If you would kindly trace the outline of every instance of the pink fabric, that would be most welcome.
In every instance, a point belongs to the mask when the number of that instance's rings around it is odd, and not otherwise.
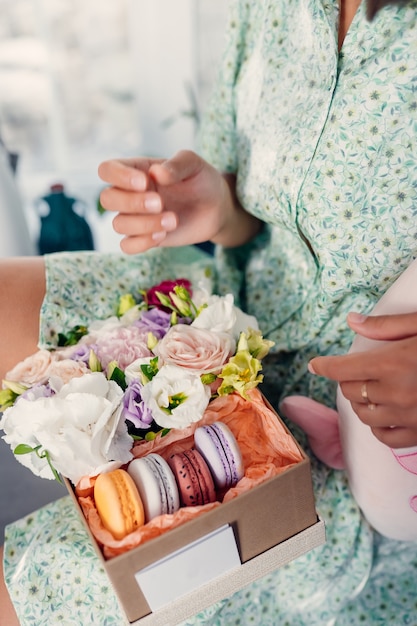
[[[280,406],[280,411],[289,419],[301,428],[307,434],[310,446],[315,455],[325,464],[335,469],[343,469],[345,466],[340,438],[338,413],[322,404],[307,397],[299,396],[288,396],[282,402]]]

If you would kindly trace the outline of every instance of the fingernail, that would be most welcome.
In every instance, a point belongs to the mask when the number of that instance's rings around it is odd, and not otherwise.
[[[313,366],[311,362],[309,362],[307,367],[309,372],[312,374],[316,374],[316,371],[315,371]]]
[[[165,239],[167,233],[164,231],[159,231],[152,234],[152,238],[156,243],[160,242]]]
[[[169,213],[162,216],[161,223],[162,228],[167,231],[171,231],[175,229],[176,227],[176,218],[174,214],[170,213]]]
[[[365,322],[365,321],[367,318],[367,316],[360,313],[354,312],[350,312],[348,315],[348,317],[349,321],[355,323],[359,324]]]
[[[146,187],[146,179],[143,173],[142,172],[138,172],[134,174],[133,174],[130,180],[131,186],[134,189],[140,191],[144,191]]]
[[[152,213],[156,213],[160,212],[161,208],[161,201],[158,195],[153,195],[145,198],[144,205],[147,210]]]

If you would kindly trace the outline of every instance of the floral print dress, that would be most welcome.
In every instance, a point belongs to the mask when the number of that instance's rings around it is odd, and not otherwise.
[[[234,292],[243,308],[258,318],[263,334],[275,342],[274,351],[266,361],[264,391],[276,407],[283,396],[297,392],[334,406],[335,385],[307,373],[307,361],[316,354],[345,353],[353,338],[344,321],[349,310],[367,312],[417,255],[417,91],[417,2],[383,8],[371,23],[366,18],[366,6],[362,2],[339,53],[337,48],[338,0],[233,0],[224,60],[201,133],[201,152],[219,169],[237,174],[238,195],[246,208],[267,223],[261,234],[251,243],[236,249],[217,249],[213,278],[217,292]],[[313,479],[318,513],[326,523],[327,543],[189,620],[185,624],[286,626],[417,625],[417,544],[386,539],[370,529],[350,493],[345,473],[325,467],[311,454]],[[6,528],[5,570],[7,583],[22,624],[124,624],[122,612],[71,503],[65,498]],[[184,264],[181,251],[155,251],[133,258],[93,253],[46,256],[49,289],[43,307],[41,344],[53,345],[57,332],[82,321],[110,314],[118,293],[182,274],[195,280],[211,262],[207,259]],[[309,451],[302,432],[293,428],[296,438]]]

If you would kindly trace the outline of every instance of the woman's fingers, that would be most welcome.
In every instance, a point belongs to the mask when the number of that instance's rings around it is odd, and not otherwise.
[[[99,177],[105,182],[111,185],[122,189],[134,191],[144,191],[148,189],[149,183],[148,171],[152,164],[161,160],[141,158],[133,158],[131,159],[115,159],[102,162],[99,166],[98,171]]]
[[[310,362],[309,368],[312,373],[330,378],[338,382],[343,394],[352,404],[352,408],[364,424],[368,425],[380,441],[393,448],[417,445],[417,335],[408,335],[416,321],[416,316],[412,314],[405,316],[394,316],[394,320],[387,317],[372,320],[374,333],[378,327],[378,332],[386,338],[390,332],[391,340],[382,342],[374,348],[363,352],[351,353],[341,356],[317,357]],[[394,339],[393,334],[400,334],[400,321],[404,322],[403,331],[407,338]]]
[[[316,357],[309,362],[308,367],[310,372],[339,382],[348,381],[387,380],[393,377],[397,377],[399,372],[403,372],[408,378],[408,374],[415,376],[417,372],[417,335],[406,339],[401,339],[387,343],[382,343],[374,348],[362,352],[350,353],[345,355]]]
[[[359,334],[366,337],[379,340],[394,340],[413,336],[417,335],[417,312],[413,313],[377,316],[366,316],[356,313],[349,313],[347,320],[350,327]]]
[[[401,377],[381,381],[377,380],[355,381],[344,381],[340,383],[341,390],[343,394],[350,402],[358,404],[375,404],[387,406],[394,406],[402,410],[412,410],[415,406],[417,412],[417,390],[413,380],[407,380]]]
[[[417,431],[409,428],[396,427],[392,428],[382,428],[376,427],[371,429],[375,437],[384,444],[393,449],[400,448],[407,448],[417,446]]]
[[[149,170],[150,178],[154,180],[158,185],[165,186],[175,184],[189,179],[198,175],[207,164],[193,151],[183,150],[178,152],[170,159],[153,163]]]
[[[142,193],[127,191],[112,187],[108,187],[101,192],[100,197],[100,201],[103,207],[112,212],[137,214],[138,213],[160,213],[163,207],[161,198],[159,194],[155,192],[150,192]]]
[[[155,247],[164,242],[167,236],[167,231],[158,231],[149,235],[127,236],[121,240],[120,245],[121,249],[124,253],[132,255],[147,251],[151,248]]]
[[[176,229],[178,219],[175,213],[169,212],[165,212],[157,215],[142,215],[139,220],[137,214],[127,214],[119,213],[113,220],[113,228],[117,233],[129,236],[152,236],[156,233],[161,232],[169,232]]]
[[[312,359],[308,364],[308,368],[311,373],[325,377],[339,382],[344,381],[361,381],[375,378],[379,378],[381,363],[380,359],[376,356],[369,357],[370,351],[365,353],[351,353],[343,355],[331,356],[319,356]],[[371,352],[376,354],[378,347]]]

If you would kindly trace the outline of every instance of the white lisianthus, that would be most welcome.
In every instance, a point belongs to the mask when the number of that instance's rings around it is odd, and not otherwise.
[[[141,381],[145,384],[146,380],[144,377],[141,367],[143,365],[149,365],[153,357],[143,357],[137,359],[127,366],[124,371],[126,382],[128,384],[137,379]]]
[[[87,343],[89,344],[95,342],[103,337],[105,337],[113,331],[122,327],[122,324],[117,316],[113,316],[104,320],[96,320],[92,322],[89,326],[88,330],[88,334],[81,338],[80,343]]]
[[[123,326],[128,326],[132,324],[141,317],[142,313],[139,307],[139,305],[136,305],[126,311],[120,318],[120,321]]]
[[[233,334],[235,338],[239,338],[241,332],[246,332],[250,329],[255,331],[259,330],[258,320],[253,316],[247,314],[237,307],[235,307],[236,318],[235,323],[233,329]]]
[[[165,365],[159,371],[142,389],[142,398],[151,411],[154,419],[158,425],[164,428],[173,428],[182,429],[202,418],[211,396],[210,388],[202,383],[199,375],[183,368],[172,365]]]
[[[246,314],[234,305],[234,298],[232,294],[228,294],[224,296],[213,295],[208,297],[206,307],[201,309],[200,313],[192,323],[191,326],[216,332],[226,332],[231,334],[236,339],[239,337],[240,333],[250,327],[258,330],[258,324],[256,318]]]
[[[119,466],[131,460],[132,439],[128,434],[126,425],[121,417],[123,392],[115,382],[107,380],[103,373],[90,373],[64,384],[54,396],[37,398],[32,401],[21,397],[12,408],[6,409],[0,422],[0,428],[5,431],[4,440],[14,449],[22,444],[33,449],[38,448],[40,453],[47,451],[50,462],[57,472],[68,477],[75,485],[82,476],[89,475],[93,476],[107,469]],[[40,458],[33,452],[29,454],[19,454],[16,458],[34,473],[44,478],[55,478],[45,458]]]

